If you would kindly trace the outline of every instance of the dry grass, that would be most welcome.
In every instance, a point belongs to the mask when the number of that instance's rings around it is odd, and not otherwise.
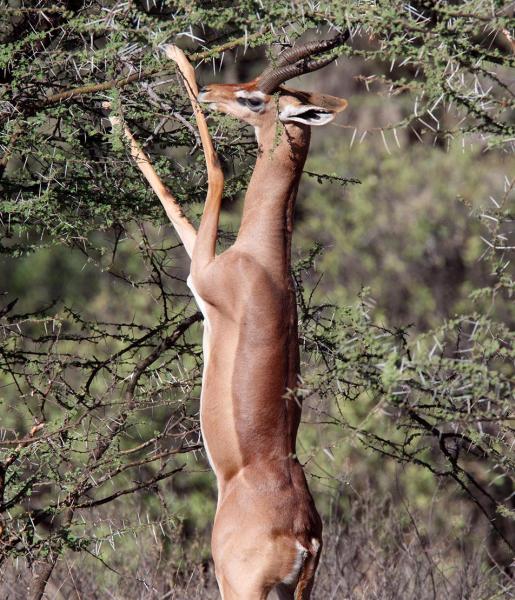
[[[335,518],[326,527],[324,552],[313,596],[315,600],[487,600],[515,598],[512,580],[488,560],[488,552],[471,528],[458,540],[450,530],[433,540],[421,533],[422,519],[411,514],[406,507],[394,507],[388,502],[367,502],[355,503],[350,516]],[[139,532],[139,537],[119,541],[109,552],[103,552],[105,563],[88,554],[69,553],[60,559],[47,588],[46,600],[213,600],[219,598],[211,561],[197,558],[206,554],[207,538],[185,543],[180,535],[163,545],[163,540],[148,532]],[[12,563],[3,571],[0,592],[1,600],[21,600],[26,598],[26,587],[30,577],[30,570],[21,558],[17,565]]]

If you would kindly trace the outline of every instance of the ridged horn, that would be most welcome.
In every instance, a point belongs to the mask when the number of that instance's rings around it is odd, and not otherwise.
[[[332,49],[337,46],[343,44],[349,37],[348,31],[340,34],[329,40],[317,41],[309,42],[300,46],[296,46],[287,50],[280,54],[275,64],[267,67],[259,77],[259,81],[258,85],[259,89],[265,93],[270,94],[277,90],[280,85],[289,79],[306,73],[315,71],[331,63],[337,57],[330,57],[319,61],[307,59],[311,56],[325,52]]]

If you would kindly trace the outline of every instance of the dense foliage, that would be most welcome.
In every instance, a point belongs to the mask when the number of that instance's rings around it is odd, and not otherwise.
[[[186,260],[156,200],[130,159],[118,131],[110,129],[101,106],[107,98],[122,113],[193,222],[199,218],[206,189],[205,168],[186,93],[159,47],[170,40],[186,48],[202,82],[251,79],[270,56],[299,38],[328,36],[334,29],[352,34],[336,64],[295,84],[350,98],[345,121],[315,137],[299,200],[295,258],[303,357],[302,397],[306,408],[299,449],[326,518],[337,528],[331,551],[341,554],[340,535],[354,535],[363,549],[371,544],[357,524],[395,513],[396,525],[372,530],[399,561],[402,557],[392,540],[417,534],[427,579],[405,577],[409,598],[428,586],[434,598],[452,586],[454,597],[503,597],[514,535],[513,324],[512,236],[514,185],[513,8],[502,2],[269,2],[154,2],[9,0],[0,17],[0,189],[1,264],[0,351],[0,563],[11,598],[42,598],[54,569],[67,569],[85,597],[102,597],[121,573],[132,581],[119,597],[168,597],[191,565],[206,559],[206,535],[214,508],[215,487],[204,461],[197,417],[201,367],[200,318],[185,286]],[[256,151],[253,135],[239,123],[220,115],[211,117],[213,139],[227,175],[221,247],[233,240],[241,199]],[[454,559],[464,535],[474,549],[486,538],[488,554],[477,561],[495,566],[475,596],[465,584],[461,593],[437,565]],[[348,597],[382,598],[367,576],[351,584],[347,573]],[[78,582],[70,556],[83,556],[103,566]],[[349,546],[345,554],[356,573],[374,558],[357,558]],[[345,588],[329,579],[320,583],[322,598]],[[431,511],[431,525],[412,516],[412,510]],[[404,524],[389,504],[406,507]],[[196,573],[197,580],[209,582],[209,567]],[[175,573],[160,579],[157,573],[172,566]],[[330,578],[347,571],[338,562]],[[141,540],[147,553],[138,554],[136,540]]]

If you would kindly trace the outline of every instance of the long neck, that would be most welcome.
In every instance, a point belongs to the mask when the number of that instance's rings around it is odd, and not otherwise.
[[[272,253],[279,257],[289,265],[294,208],[300,178],[309,148],[310,138],[310,127],[295,124],[277,125],[280,129],[278,140],[276,124],[272,123],[259,131],[259,143],[258,156],[245,199],[242,218],[238,236],[238,242],[258,247],[261,255]]]

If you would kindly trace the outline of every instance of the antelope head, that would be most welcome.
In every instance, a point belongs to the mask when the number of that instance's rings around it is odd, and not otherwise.
[[[211,109],[231,115],[251,125],[257,130],[266,125],[273,125],[277,119],[285,123],[294,122],[309,126],[318,126],[327,124],[340,112],[346,108],[347,100],[323,94],[303,91],[283,87],[283,83],[297,76],[318,70],[334,61],[334,56],[315,60],[313,56],[328,51],[347,40],[347,34],[340,34],[331,40],[311,42],[291,48],[281,53],[274,64],[269,66],[254,80],[243,84],[211,84],[200,89],[197,101],[208,104]]]

